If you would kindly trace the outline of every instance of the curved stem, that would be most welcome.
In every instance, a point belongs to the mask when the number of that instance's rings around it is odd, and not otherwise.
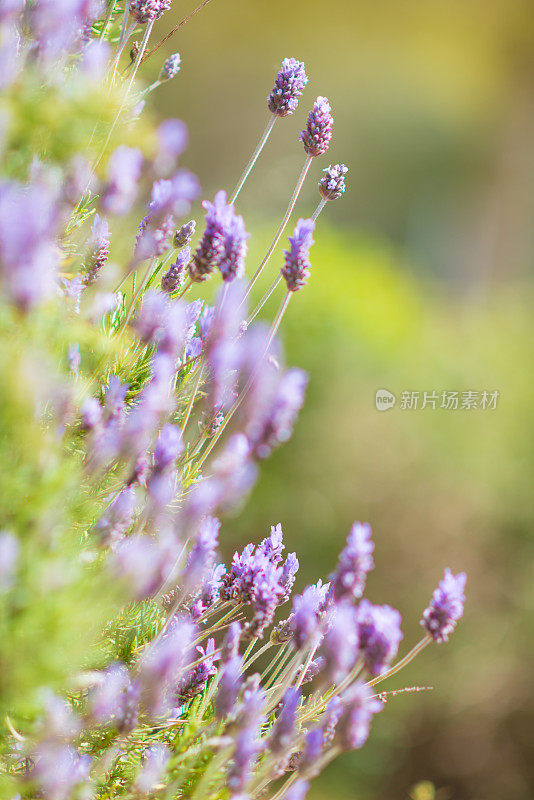
[[[229,204],[234,204],[242,189],[248,177],[260,155],[268,139],[276,121],[277,117],[275,114],[271,114],[271,117],[259,141],[257,146],[252,155],[239,180],[229,200]]]
[[[243,301],[247,297],[258,279],[269,260],[281,237],[285,229],[290,218],[305,180],[312,162],[312,157],[308,156],[298,180],[282,221],[268,250],[263,260],[254,274],[244,295]]]
[[[367,682],[367,686],[373,686],[379,683],[395,674],[405,667],[409,663],[429,644],[433,641],[431,636],[427,635],[415,645],[409,653],[394,666],[384,673]]]
[[[260,312],[280,283],[282,279],[282,275],[280,273],[273,282],[258,304],[250,315],[247,321],[247,327],[253,321]]]
[[[195,400],[200,384],[203,372],[203,365],[201,364],[198,369],[198,375],[187,407],[185,416],[182,425],[181,430],[182,436],[184,436],[185,430],[189,421]]]

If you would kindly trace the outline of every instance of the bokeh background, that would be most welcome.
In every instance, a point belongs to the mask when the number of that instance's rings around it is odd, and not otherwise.
[[[254,269],[279,221],[304,159],[297,137],[315,95],[326,94],[333,106],[336,123],[330,154],[315,162],[295,215],[310,216],[318,200],[316,181],[327,163],[343,161],[350,167],[346,196],[328,206],[318,222],[311,283],[292,303],[284,328],[288,362],[303,366],[311,374],[308,400],[291,442],[265,463],[261,481],[240,516],[226,521],[225,550],[262,537],[270,524],[282,521],[289,550],[297,550],[301,561],[300,584],[329,574],[353,519],[369,520],[374,528],[377,566],[369,581],[368,597],[402,609],[406,648],[417,639],[420,614],[445,565],[469,572],[466,615],[449,645],[431,648],[386,687],[433,686],[433,691],[394,697],[375,723],[371,739],[362,751],[344,756],[314,784],[311,799],[416,800],[527,800],[534,795],[533,574],[534,379],[532,322],[534,239],[534,18],[531,2],[512,0],[305,0],[212,0],[143,67],[151,80],[165,54],[179,50],[184,61],[180,75],[150,97],[158,113],[186,119],[192,137],[185,161],[200,177],[205,197],[234,184],[268,119],[265,99],[284,55],[305,60],[310,80],[296,115],[280,122],[238,202],[252,235],[248,270]],[[378,387],[394,391],[499,391],[497,410],[378,410],[373,398]],[[194,7],[175,0],[173,11],[160,22],[156,33],[162,36]],[[272,263],[266,286],[280,265],[281,246]]]

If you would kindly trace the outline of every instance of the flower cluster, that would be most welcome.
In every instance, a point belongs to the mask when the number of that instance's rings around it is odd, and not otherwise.
[[[18,148],[18,119],[0,126],[11,172],[0,180],[0,324],[9,424],[4,428],[15,475],[8,488],[7,528],[0,530],[0,600],[4,614],[0,710],[7,723],[0,756],[1,783],[7,797],[34,796],[49,800],[120,796],[176,796],[241,800],[267,792],[291,800],[304,800],[310,781],[339,751],[362,748],[383,702],[372,687],[408,664],[425,645],[448,640],[463,612],[465,576],[447,571],[422,616],[425,637],[395,665],[402,637],[400,612],[364,598],[367,576],[374,565],[370,525],[355,522],[329,579],[294,589],[300,564],[296,552],[286,553],[281,524],[273,525],[265,539],[237,550],[228,565],[219,554],[223,515],[243,502],[257,478],[262,461],[291,436],[304,400],[309,376],[296,367],[287,367],[277,334],[290,297],[307,285],[316,219],[326,203],[343,195],[346,166],[327,167],[318,187],[322,200],[312,217],[298,219],[274,285],[249,317],[247,297],[289,222],[312,157],[323,155],[331,143],[333,119],[327,99],[317,97],[301,137],[308,158],[278,233],[250,284],[244,276],[249,236],[244,221],[223,189],[205,203],[205,228],[194,247],[195,220],[184,222],[201,190],[195,176],[177,164],[187,144],[187,126],[173,118],[160,123],[146,148],[136,130],[138,116],[147,113],[140,99],[177,74],[181,56],[169,56],[156,80],[141,93],[130,93],[154,24],[171,6],[170,0],[129,0],[119,9],[88,0],[17,2],[0,2],[0,79],[15,109],[20,92],[45,106],[47,120],[57,98],[84,106],[92,91],[99,97],[82,138],[97,147],[46,162]],[[240,185],[246,180],[277,117],[292,115],[308,79],[303,62],[285,58],[267,102],[273,116]],[[280,310],[268,326],[253,321],[283,277],[288,288]],[[143,25],[143,41],[122,68],[123,53],[138,24]],[[206,278],[220,274],[221,288],[209,301],[199,293]],[[143,220],[125,245],[119,238],[131,213]],[[54,140],[53,131],[43,152],[64,152],[65,130]],[[35,631],[47,627],[43,656],[33,644]],[[28,689],[21,682],[36,659],[36,680]],[[113,87],[126,81],[116,108]],[[101,118],[108,103],[117,115]],[[128,138],[117,146],[118,131]]]

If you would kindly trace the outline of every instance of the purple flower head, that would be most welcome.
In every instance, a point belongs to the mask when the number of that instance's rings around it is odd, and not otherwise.
[[[186,246],[178,255],[175,261],[164,274],[161,281],[161,290],[167,294],[171,295],[182,287],[185,282],[187,271],[187,265],[190,259],[190,249]]]
[[[112,567],[117,578],[125,584],[134,598],[141,599],[145,598],[158,588],[161,582],[161,576],[163,565],[163,554],[156,540],[147,535],[139,534],[122,540],[117,546],[112,558]]]
[[[348,673],[353,666],[358,655],[359,640],[355,609],[347,602],[338,602],[331,609],[328,628],[322,643],[322,653],[325,660],[325,676],[327,681],[331,683],[339,683]]]
[[[317,763],[322,753],[324,744],[324,734],[322,728],[313,728],[306,736],[304,749],[302,759],[299,768],[299,772],[313,778],[317,773]]]
[[[223,643],[221,657],[223,661],[227,661],[237,656],[239,651],[239,647],[242,633],[242,627],[240,621],[233,621],[229,627]]]
[[[81,417],[83,426],[87,431],[92,429],[99,425],[102,419],[102,407],[96,398],[92,397],[88,397],[83,403],[80,410]]]
[[[319,96],[314,103],[313,107],[308,116],[306,127],[300,135],[300,139],[308,156],[315,157],[324,154],[328,149],[332,136],[333,118],[331,112],[331,107],[326,97]]]
[[[282,574],[280,578],[280,584],[284,590],[284,594],[281,603],[288,601],[299,567],[299,562],[296,553],[289,553],[287,556],[282,569]]]
[[[209,678],[216,673],[215,662],[220,658],[220,654],[215,652],[215,642],[213,638],[209,638],[205,649],[200,646],[196,648],[203,660],[198,664],[187,672],[179,682],[176,689],[176,700],[180,705],[187,702],[199,694],[203,691]]]
[[[301,698],[299,690],[292,687],[286,691],[282,700],[282,707],[277,719],[272,729],[269,739],[269,749],[273,754],[278,755],[289,750],[297,732],[297,722],[296,717]]]
[[[201,616],[219,600],[221,586],[223,578],[226,572],[226,568],[224,564],[215,564],[208,572],[202,583],[200,590],[198,594],[189,606],[189,612],[193,619],[197,619]]]
[[[32,755],[33,765],[29,777],[37,783],[41,790],[41,795],[50,800],[69,800],[72,796],[74,789],[87,780],[91,763],[91,759],[87,755],[82,756],[70,745],[46,740],[40,743]]]
[[[289,787],[282,797],[282,800],[305,800],[309,787],[309,782],[302,780],[297,780],[294,784]]]
[[[85,284],[88,286],[94,283],[97,279],[108,258],[110,245],[109,236],[109,228],[106,220],[96,214],[91,230],[91,236],[88,243],[88,254],[85,261]]]
[[[290,248],[284,252],[285,264],[281,271],[281,273],[286,282],[288,290],[293,292],[297,291],[305,286],[310,276],[310,271],[309,248],[313,245],[314,241],[312,235],[316,223],[310,219],[299,219],[293,233],[293,237],[289,237]]]
[[[304,62],[300,62],[293,58],[285,58],[277,75],[274,87],[267,100],[269,109],[273,114],[282,117],[288,116],[293,113],[296,109],[298,105],[298,99],[301,95],[308,80],[305,70]]]
[[[107,418],[112,419],[120,419],[125,409],[125,399],[128,388],[128,384],[123,384],[117,376],[112,376],[105,390],[105,409]]]
[[[42,723],[42,731],[45,738],[52,740],[65,741],[73,738],[80,732],[81,726],[81,721],[69,704],[62,698],[50,692],[48,692],[45,701],[45,714]]]
[[[162,472],[172,466],[174,462],[182,453],[184,449],[184,445],[180,429],[176,425],[168,424],[161,429],[154,451],[154,470],[157,472]]]
[[[178,249],[189,245],[194,235],[196,227],[194,219],[183,225],[180,229],[176,231],[174,238],[174,247]]]
[[[1,182],[0,187],[0,282],[10,299],[21,309],[26,311],[51,297],[56,287],[58,263],[58,249],[54,240],[59,220],[59,212],[56,193],[44,183],[38,182],[25,186],[12,182]]]
[[[372,696],[372,690],[363,683],[358,682],[347,691],[343,697],[343,710],[338,722],[336,730],[336,738],[343,749],[359,749],[364,745],[368,738],[373,715],[382,710],[383,704],[379,699]]]
[[[171,8],[171,0],[131,0],[130,8],[130,12],[135,19],[140,24],[144,24],[155,21],[160,18],[163,14]]]
[[[283,538],[283,533],[281,523],[271,527],[271,531],[269,536],[262,540],[256,551],[262,554],[268,558],[275,566],[279,564],[282,559],[282,553],[284,549]]]
[[[242,360],[242,345],[239,339],[240,324],[246,313],[243,303],[243,288],[240,282],[234,282],[219,293],[211,321],[206,325],[206,317],[202,318],[200,322],[201,332],[205,341],[206,357],[209,368],[208,400],[209,408],[224,411],[230,407],[235,398],[237,376]]]
[[[243,217],[233,214],[233,206],[231,206],[232,212],[229,216],[224,232],[224,253],[218,265],[223,279],[226,282],[242,278],[245,272],[245,260],[247,252],[247,240],[250,235],[246,232]]]
[[[308,644],[316,642],[320,636],[319,623],[325,608],[326,596],[330,584],[323,585],[320,580],[317,584],[308,586],[301,595],[297,595],[293,600],[293,613],[291,619],[291,630],[296,648],[301,649]]]
[[[238,735],[233,756],[233,760],[230,766],[227,777],[227,785],[233,795],[244,790],[248,782],[252,775],[257,758],[261,748],[261,744],[256,730],[244,730]]]
[[[19,556],[19,542],[16,536],[8,531],[0,531],[0,593],[7,591],[12,586],[18,560]]]
[[[328,703],[324,714],[321,719],[321,727],[323,734],[324,745],[330,744],[333,740],[338,722],[343,710],[343,705],[341,700],[338,696],[334,696]]]
[[[196,632],[195,625],[185,618],[174,618],[173,622],[166,634],[155,644],[149,648],[141,660],[139,667],[139,676],[143,692],[143,699],[150,713],[156,716],[164,712],[172,707],[175,688],[181,677]]]
[[[115,545],[124,535],[132,523],[134,515],[136,503],[136,496],[134,488],[129,486],[122,489],[106,510],[96,525],[96,531],[99,536],[106,545]]]
[[[257,552],[255,556],[256,565],[251,592],[253,605],[253,618],[247,629],[247,636],[261,638],[273,619],[275,611],[283,597],[284,591],[280,584],[281,569],[276,567],[270,561]]]
[[[165,60],[159,75],[159,81],[164,82],[172,79],[179,73],[181,66],[181,57],[179,53],[175,53]]]
[[[345,176],[349,169],[343,164],[337,164],[333,166],[331,165],[323,170],[325,174],[320,180],[318,185],[320,194],[325,200],[329,201],[337,199],[341,197],[345,191]]]
[[[123,664],[117,663],[102,672],[100,683],[92,689],[89,695],[89,708],[91,718],[98,724],[105,725],[120,719],[123,709],[125,693],[130,684],[130,680],[128,670]]]
[[[137,727],[141,693],[141,687],[138,681],[131,681],[125,689],[117,721],[117,728],[120,733],[129,733]]]
[[[106,213],[122,215],[129,211],[137,195],[137,186],[141,173],[143,158],[141,151],[136,148],[131,148],[121,145],[113,152],[108,163],[107,174],[108,179],[102,195],[102,207]]]
[[[215,517],[206,516],[201,522],[191,550],[189,554],[184,576],[184,581],[188,587],[192,587],[198,584],[209,571],[213,565],[218,544],[218,536],[221,522]]]
[[[448,567],[444,573],[444,577],[434,592],[429,605],[423,613],[421,624],[437,643],[447,642],[449,636],[454,630],[458,620],[463,616],[465,597],[464,593],[466,582],[466,573],[460,573],[454,576]]]
[[[386,671],[392,660],[397,654],[399,644],[403,636],[401,629],[401,616],[399,612],[387,605],[379,606],[372,605],[368,600],[362,599],[356,611],[356,615],[360,644],[360,652],[364,660],[365,667],[370,674],[379,675]]]
[[[93,0],[41,0],[29,7],[27,18],[40,55],[45,58],[51,59],[74,49],[83,38],[84,29],[91,25],[102,9],[102,4]]]
[[[234,217],[233,206],[227,204],[226,192],[221,190],[215,195],[214,202],[204,201],[202,205],[206,211],[205,219],[206,223],[204,234],[194,254],[190,267],[190,276],[194,282],[201,282],[207,279],[216,267],[218,267],[225,255],[226,247],[226,236],[229,222]]]
[[[175,168],[177,159],[183,152],[186,148],[188,141],[188,130],[186,124],[181,120],[175,118],[171,118],[162,122],[157,128],[158,150],[154,162],[154,168],[157,174],[167,175]],[[184,173],[189,176],[192,183],[191,187],[197,196],[199,189],[198,184],[195,177],[189,173]],[[160,75],[160,81],[163,73],[163,69]]]
[[[372,532],[370,526],[366,523],[355,522],[348,536],[346,545],[339,558],[335,572],[331,576],[331,590],[335,601],[347,597],[352,597],[359,599],[363,593],[367,574],[374,566],[373,555],[374,545],[371,539]]]
[[[146,796],[152,793],[157,787],[165,773],[170,756],[169,750],[165,745],[157,743],[148,748],[145,754],[141,770],[135,782],[135,788],[142,796]]]
[[[220,676],[216,695],[214,700],[216,717],[220,720],[227,718],[235,709],[242,683],[242,669],[243,665],[242,660],[239,656],[233,656],[227,661],[222,670]]]
[[[325,664],[325,660],[321,655],[319,657],[311,661],[306,668],[304,664],[300,666],[297,672],[297,677],[300,681],[300,686],[310,682],[323,670]]]
[[[259,458],[266,458],[277,445],[286,441],[291,437],[293,426],[304,401],[304,397],[308,379],[305,373],[296,367],[284,373],[277,381],[271,391],[252,411],[251,418],[247,427],[247,433],[255,454]]]

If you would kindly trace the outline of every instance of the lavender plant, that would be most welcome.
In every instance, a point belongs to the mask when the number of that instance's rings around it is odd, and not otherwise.
[[[370,526],[356,522],[330,576],[293,593],[299,563],[296,553],[286,553],[281,524],[222,564],[218,552],[224,514],[242,503],[258,477],[260,462],[290,437],[304,399],[308,377],[298,368],[286,368],[277,333],[292,296],[311,279],[310,249],[320,211],[344,192],[345,165],[328,166],[319,182],[320,203],[312,217],[298,219],[273,284],[250,315],[246,301],[289,222],[313,160],[329,150],[333,120],[328,100],[317,97],[301,136],[307,160],[271,247],[250,280],[245,277],[248,233],[233,205],[277,119],[294,113],[308,79],[302,62],[285,58],[267,102],[272,120],[230,200],[223,189],[204,204],[206,222],[195,246],[195,221],[183,222],[201,191],[196,178],[178,163],[188,141],[184,123],[174,119],[155,126],[141,103],[153,88],[177,74],[181,57],[170,56],[146,90],[135,79],[157,19],[170,10],[170,0],[60,0],[0,0],[1,132],[3,171],[0,186],[0,407],[2,416],[0,509],[0,795],[61,800],[79,797],[304,798],[309,782],[342,751],[362,748],[389,693],[375,687],[401,670],[427,645],[446,641],[463,613],[465,576],[447,571],[422,616],[423,639],[396,662],[402,636],[400,612],[364,598],[366,576],[374,566]],[[269,325],[251,323],[282,279],[287,287],[278,312]],[[213,306],[201,294],[207,279],[222,282]],[[135,36],[142,37],[129,62],[122,56]]]

